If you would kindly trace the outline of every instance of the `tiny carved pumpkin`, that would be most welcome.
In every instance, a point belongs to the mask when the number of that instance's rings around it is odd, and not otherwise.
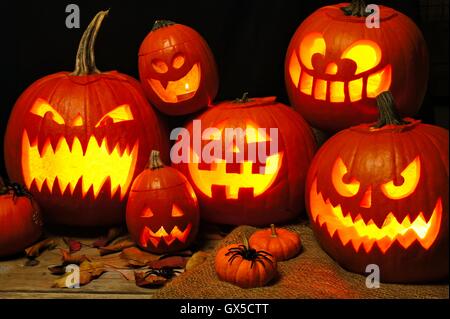
[[[267,251],[273,255],[277,261],[284,261],[295,257],[301,250],[301,240],[298,234],[283,228],[276,228],[274,224],[271,224],[271,228],[254,232],[249,239],[249,245],[255,249]]]
[[[195,112],[209,105],[217,94],[219,81],[216,63],[213,55],[208,45],[198,32],[189,27],[169,21],[156,21],[151,31],[144,40],[139,51],[139,72],[142,85],[149,99],[160,111],[169,115],[183,115]]]
[[[215,270],[220,280],[228,282],[243,288],[249,288],[262,287],[268,284],[277,274],[277,266],[276,259],[268,252],[261,250],[257,250],[250,246],[246,238],[244,238],[244,244],[235,244],[229,245],[218,250],[215,259]]]
[[[37,204],[28,191],[20,185],[15,183],[8,185],[3,185],[0,178],[0,257],[12,255],[20,252],[38,240],[42,232],[42,222],[40,212]]]
[[[20,97],[14,107],[8,123],[5,139],[5,158],[7,170],[10,178],[24,183],[34,196],[42,209],[46,221],[52,224],[61,224],[71,226],[106,226],[124,222],[124,212],[125,200],[133,179],[145,166],[151,149],[158,147],[167,157],[168,151],[168,144],[155,114],[148,102],[138,82],[129,76],[116,72],[101,72],[96,68],[93,48],[98,31],[107,12],[100,12],[95,17],[86,30],[81,40],[76,61],[76,68],[74,72],[61,72],[47,76],[33,83]]]
[[[380,28],[369,28],[366,24],[366,6],[364,0],[353,0],[351,4],[345,3],[327,6],[319,9],[302,22],[290,42],[285,61],[285,80],[288,93],[292,104],[312,126],[330,132],[335,132],[354,125],[377,121],[376,97],[384,91],[391,90],[396,100],[400,116],[410,116],[415,114],[421,106],[427,88],[429,63],[426,43],[419,29],[410,18],[391,8],[379,5],[380,21]]]
[[[174,168],[164,166],[159,157],[159,152],[153,150],[150,160],[149,167],[140,174],[133,183],[126,208],[126,218],[128,229],[133,239],[141,248],[154,253],[164,253],[182,250],[188,247],[196,237],[199,223],[199,211],[197,199],[193,189],[185,177]]]
[[[449,146],[448,131],[442,128],[421,123],[416,120],[407,118],[402,121],[395,113],[392,95],[388,92],[380,95],[378,102],[381,116],[378,124],[363,124],[340,132],[325,143],[315,157],[308,174],[306,195],[308,212],[313,230],[324,250],[345,268],[353,272],[364,273],[367,265],[376,263],[380,268],[381,282],[417,282],[438,280],[448,277],[449,239],[448,232]]]
[[[249,99],[245,97],[231,102],[224,102],[212,107],[186,126],[190,139],[200,131],[201,147],[195,148],[197,138],[191,141],[190,158],[186,159],[180,156],[180,164],[176,164],[191,182],[199,199],[203,219],[214,223],[229,224],[265,225],[285,222],[298,216],[304,200],[304,183],[309,165],[316,147],[313,135],[309,127],[299,114],[288,107],[275,101],[275,97]],[[176,145],[171,149],[171,158],[175,163],[179,152],[184,150]],[[204,159],[209,155],[211,157],[209,162]]]

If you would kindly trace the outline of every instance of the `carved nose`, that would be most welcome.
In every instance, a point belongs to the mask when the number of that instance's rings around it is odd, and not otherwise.
[[[325,73],[331,75],[336,75],[338,70],[338,67],[336,63],[332,62],[333,63],[329,63],[326,68]]]
[[[369,187],[364,194],[364,195],[360,203],[360,207],[366,208],[370,208],[371,206],[371,195],[372,189],[370,185]]]

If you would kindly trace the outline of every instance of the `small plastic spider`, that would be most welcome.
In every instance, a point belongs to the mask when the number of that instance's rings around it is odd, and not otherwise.
[[[174,269],[170,267],[163,267],[159,269],[155,268],[150,268],[145,277],[146,277],[150,275],[156,275],[162,277],[166,279],[170,279],[174,277],[177,273],[178,274],[182,272],[179,270]]]
[[[25,187],[18,183],[6,181],[2,187],[0,189],[0,193],[1,195],[13,193],[13,200],[15,201],[17,197],[26,197],[30,199],[31,200],[32,199],[32,195]]]
[[[251,260],[251,269],[256,263],[260,263],[265,268],[265,262],[272,264],[273,262],[268,256],[272,257],[272,254],[262,250],[256,250],[250,247],[247,240],[244,240],[244,244],[241,244],[237,247],[229,249],[225,256],[230,256],[228,262],[231,264],[235,259],[240,257],[246,260]]]

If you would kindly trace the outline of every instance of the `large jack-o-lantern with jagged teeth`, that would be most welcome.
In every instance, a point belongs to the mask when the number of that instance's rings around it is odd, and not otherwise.
[[[323,248],[344,267],[352,271],[364,273],[367,265],[376,263],[380,268],[381,280],[387,282],[417,282],[438,280],[448,277],[449,238],[448,233],[448,131],[442,128],[424,124],[412,119],[401,120],[392,115],[392,95],[384,93],[379,97],[381,120],[377,127],[366,124],[347,129],[331,138],[319,151],[314,159],[308,174],[306,195],[308,211],[313,229]]]
[[[149,99],[160,111],[169,115],[182,115],[195,112],[209,105],[213,100],[218,90],[218,72],[214,57],[206,41],[192,28],[166,20],[155,21],[153,28],[141,45],[139,52],[139,72],[142,85]]]
[[[126,209],[126,220],[129,231],[134,240],[141,248],[154,253],[166,253],[185,249],[192,243],[197,234],[200,216],[197,198],[192,187],[185,176],[172,167],[165,167],[159,157],[159,151],[153,151],[150,158],[149,167],[140,174],[133,183]]]
[[[124,220],[124,201],[134,177],[144,168],[152,147],[159,147],[167,157],[168,147],[156,116],[147,101],[137,81],[126,75],[116,72],[99,72],[95,66],[93,47],[98,30],[107,12],[100,12],[89,25],[81,41],[77,57],[76,70],[72,73],[62,72],[47,76],[32,84],[21,96],[14,107],[9,121],[5,139],[5,160],[10,177],[23,183],[29,188],[42,208],[45,220],[49,223],[77,226],[97,226],[118,224]]]
[[[401,116],[410,116],[415,114],[420,107],[427,87],[428,71],[428,55],[425,41],[419,29],[409,18],[389,7],[380,6],[380,28],[369,28],[366,24],[366,6],[364,0],[353,0],[351,5],[341,4],[323,7],[307,18],[298,29],[292,39],[286,55],[285,68],[285,80],[291,103],[312,126],[330,132],[335,132],[362,123],[374,122],[377,118],[376,97],[382,92],[390,90],[396,98],[398,110]]]
[[[186,162],[175,165],[188,177],[196,192],[200,203],[202,216],[205,220],[216,223],[242,225],[264,225],[285,222],[298,216],[303,203],[304,183],[309,163],[315,151],[315,141],[309,126],[298,114],[286,106],[276,102],[274,97],[248,99],[245,95],[244,98],[229,102],[224,102],[212,107],[197,118],[201,124],[201,141],[197,140],[195,122],[191,122],[187,127],[191,140],[190,158]],[[178,154],[178,146],[174,146],[171,154]],[[211,155],[210,160],[206,159],[205,155]],[[199,142],[200,148],[194,146]]]

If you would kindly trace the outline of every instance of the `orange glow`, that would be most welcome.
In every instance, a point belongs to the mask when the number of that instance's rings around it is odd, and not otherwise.
[[[327,81],[323,80],[316,80],[314,95],[315,99],[320,100],[326,100],[327,88]]]
[[[179,217],[184,216],[184,214],[182,210],[175,204],[172,205],[172,209],[171,216],[174,217]]]
[[[300,58],[302,62],[307,68],[311,70],[313,69],[312,60],[313,55],[317,53],[325,55],[326,49],[326,44],[324,39],[322,35],[318,32],[314,32],[309,34],[310,35],[305,36],[300,45]]]
[[[50,113],[53,121],[54,121],[58,124],[62,125],[66,124],[62,116],[49,104],[44,100],[39,98],[38,98],[33,105],[30,111],[30,112],[43,118],[47,113]]]
[[[300,91],[305,94],[310,95],[312,94],[313,80],[314,80],[313,77],[305,72],[302,72],[300,84]]]
[[[390,90],[389,89],[391,85],[392,72],[390,64],[381,71],[369,76],[367,86],[367,96],[371,98],[375,98],[380,94],[385,91]]]
[[[349,93],[351,102],[353,102],[358,101],[362,99],[363,83],[363,79],[362,78],[352,81],[349,82]]]
[[[171,245],[175,240],[179,240],[180,242],[185,243],[190,233],[192,226],[193,225],[189,224],[188,225],[183,232],[176,225],[169,234],[162,225],[155,233],[149,227],[145,226],[141,234],[140,239],[140,243],[142,247],[147,247],[149,242],[155,247],[159,247],[158,246],[162,239],[167,245]]]
[[[141,217],[144,218],[150,218],[154,216],[154,215],[151,209],[150,208],[146,208],[142,214]]]
[[[155,79],[148,79],[148,83],[161,100],[167,103],[175,103],[187,100],[193,97],[197,91],[200,85],[201,73],[200,64],[194,64],[190,71],[186,75],[180,79],[176,81],[168,81],[167,86],[164,88],[160,81]]]
[[[342,57],[344,59],[349,59],[354,61],[357,65],[356,75],[369,70],[375,67],[380,63],[382,55],[381,49],[379,47],[375,42],[368,40],[361,40],[354,43],[343,52]]]
[[[325,73],[331,75],[336,75],[338,70],[338,67],[336,63],[330,63],[329,65],[328,63]]]
[[[167,72],[168,71],[168,67],[164,61],[157,59],[156,59],[152,61],[152,66],[157,73],[163,74]]]
[[[385,196],[389,198],[397,200],[405,198],[411,195],[415,190],[418,184],[420,179],[421,167],[420,158],[418,157],[413,161],[402,171],[401,175],[403,178],[403,183],[397,187],[394,183],[394,181],[390,181],[382,185],[381,184],[381,189]]]
[[[64,137],[60,138],[54,150],[48,139],[40,153],[36,140],[31,143],[25,130],[22,140],[22,165],[25,184],[29,189],[34,180],[40,192],[45,182],[52,192],[56,177],[62,194],[68,186],[72,195],[77,184],[81,180],[83,198],[91,188],[95,199],[109,177],[112,197],[120,187],[121,199],[125,196],[133,177],[138,151],[138,142],[132,147],[128,147],[122,152],[117,144],[112,151],[108,151],[106,137],[99,146],[94,136],[89,139],[85,155],[79,138],[74,138],[71,148]]]
[[[125,104],[118,107],[109,112],[102,117],[95,126],[96,128],[104,124],[106,119],[110,119],[114,122],[112,123],[117,123],[125,121],[129,121],[134,119],[131,111],[129,105]]]
[[[372,204],[372,189],[370,185],[368,189],[365,193],[360,203],[360,206],[364,208],[370,208]]]
[[[332,182],[335,188],[340,195],[346,197],[353,197],[359,192],[360,184],[355,178],[351,179],[350,183],[344,183],[343,178],[348,172],[348,169],[340,157],[335,162],[332,171]]]
[[[183,55],[181,54],[177,54],[173,60],[173,62],[172,63],[174,68],[177,69],[181,68],[184,64],[185,63],[185,59]]]
[[[345,100],[344,82],[331,82],[330,85],[330,101],[333,102],[344,102]]]
[[[301,67],[296,54],[295,51],[291,56],[289,66],[289,73],[291,77],[291,79],[294,85],[298,88],[298,86],[300,79],[301,71]]]
[[[441,198],[438,199],[430,219],[426,222],[424,215],[421,211],[413,222],[408,215],[402,222],[398,221],[393,212],[390,212],[386,217],[382,227],[380,228],[371,220],[366,224],[359,214],[354,220],[349,213],[345,217],[342,211],[341,205],[333,206],[329,199],[325,200],[322,195],[317,189],[317,179],[313,182],[310,194],[310,201],[311,215],[314,222],[321,226],[325,223],[330,237],[331,237],[337,232],[339,238],[344,246],[350,241],[356,253],[362,245],[364,249],[368,254],[372,249],[375,242],[384,254],[392,245],[396,241],[406,249],[417,240],[424,249],[428,250],[436,240],[439,232],[442,216],[442,202]]]
[[[80,114],[78,114],[72,121],[71,126],[75,127],[78,126],[82,126],[83,124],[83,120]]]

